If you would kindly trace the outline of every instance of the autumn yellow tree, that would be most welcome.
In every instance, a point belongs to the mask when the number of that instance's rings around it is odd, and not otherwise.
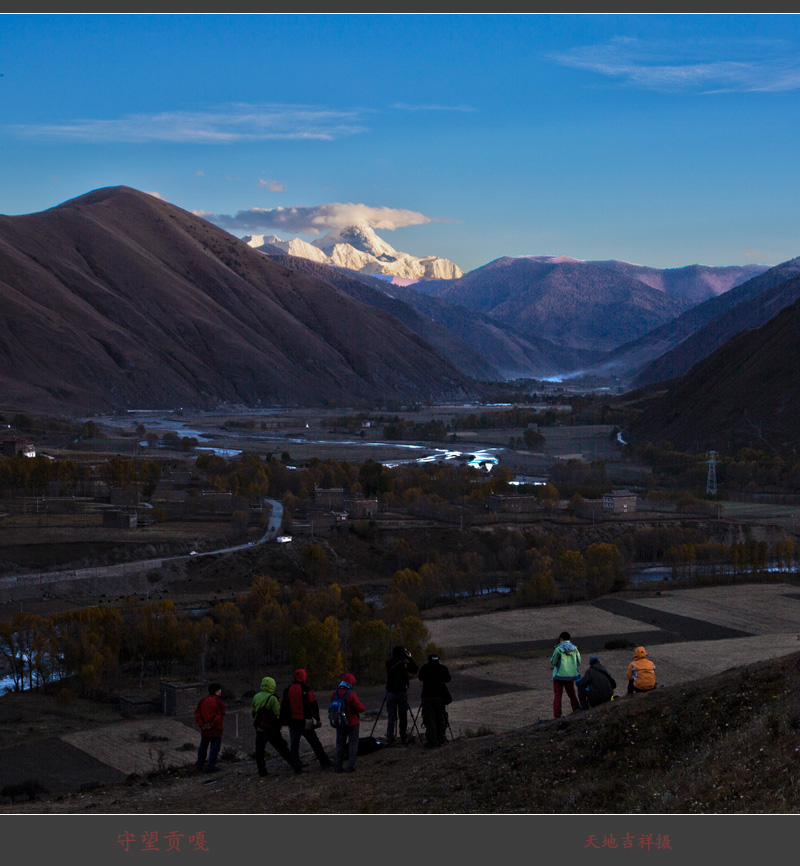
[[[322,687],[332,686],[343,675],[343,657],[339,633],[338,621],[333,617],[327,617],[323,622],[313,618],[301,626],[297,626],[292,630],[290,642],[290,656],[292,665],[296,668],[305,668],[309,675],[309,679]]]
[[[390,636],[389,627],[381,620],[372,619],[367,621],[355,622],[350,626],[349,637],[349,662],[350,668],[360,681],[375,682],[380,682],[385,673],[384,662],[388,655]]]

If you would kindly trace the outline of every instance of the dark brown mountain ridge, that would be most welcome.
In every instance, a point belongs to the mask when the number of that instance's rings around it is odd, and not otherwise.
[[[305,405],[387,399],[451,399],[475,394],[474,383],[392,315],[359,302],[328,283],[275,263],[209,222],[143,192],[125,187],[99,189],[38,214],[0,217],[0,382],[7,405],[43,409],[158,408],[177,405],[208,408],[226,403],[249,405]]]
[[[456,366],[468,375],[481,379],[522,378],[526,377],[543,378],[584,368],[597,360],[598,353],[560,346],[545,339],[525,336],[509,325],[456,303],[451,303],[431,295],[369,275],[286,255],[279,250],[277,255],[266,250],[272,259],[294,268],[327,280],[357,299],[389,311],[438,350]]]
[[[652,386],[652,391],[663,391],[659,395],[641,403],[643,414],[631,425],[634,441],[661,443],[668,440],[680,448],[693,451],[712,449],[728,451],[747,446],[783,454],[794,453],[800,421],[800,383],[797,372],[800,367],[800,301],[795,301],[759,328],[741,332],[678,378]]]
[[[623,378],[633,376],[632,386],[636,387],[676,377],[687,372],[691,366],[707,356],[741,331],[760,326],[800,296],[800,257],[779,264],[724,293],[697,305],[680,316],[640,338],[613,351],[594,371],[600,373],[612,373]]]

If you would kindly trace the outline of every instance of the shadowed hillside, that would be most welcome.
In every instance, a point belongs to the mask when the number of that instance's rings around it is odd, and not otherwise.
[[[781,309],[797,299],[800,288],[797,278],[800,273],[800,259],[796,258],[783,263],[736,286],[725,293],[699,304],[673,320],[638,339],[617,349],[595,369],[599,372],[613,373],[622,376],[635,375],[634,385],[640,386],[681,375],[741,330],[762,325]]]
[[[278,264],[200,218],[139,191],[120,187],[98,190],[38,214],[0,218],[0,382],[7,404],[46,409],[156,408],[179,405],[205,408],[222,404],[315,404],[366,399],[453,398],[472,393],[472,382],[391,315],[358,302],[330,285]]]
[[[454,304],[405,286],[390,283],[377,277],[346,271],[291,257],[280,258],[271,257],[299,270],[329,281],[358,300],[385,309],[403,321],[412,330],[436,348],[457,367],[469,375],[480,379],[528,377],[542,378],[582,369],[597,359],[597,353],[564,347],[544,339],[525,336],[515,328],[459,304]]]
[[[682,377],[653,388],[667,388],[665,393],[641,403],[643,413],[632,425],[631,433],[638,442],[669,440],[677,446],[692,450],[715,448],[728,451],[747,446],[781,452],[795,449],[800,418],[800,386],[797,375],[800,364],[800,300],[782,311],[760,328],[742,332],[695,366]]]

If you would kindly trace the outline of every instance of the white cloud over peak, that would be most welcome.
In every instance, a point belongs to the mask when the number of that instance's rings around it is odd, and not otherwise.
[[[145,190],[146,194],[150,195],[162,201],[167,201],[167,199],[160,193],[156,191],[149,191]]]
[[[331,203],[310,207],[301,206],[288,208],[278,207],[270,209],[254,208],[240,211],[233,215],[216,214],[203,216],[217,225],[230,231],[245,231],[256,232],[267,229],[296,233],[318,234],[362,222],[375,229],[390,230],[407,226],[449,221],[433,218],[410,210],[386,207],[373,207],[365,204],[345,203]]]
[[[332,140],[363,132],[359,111],[330,109],[318,106],[271,104],[260,105],[229,104],[202,111],[181,111],[128,115],[114,119],[80,119],[59,124],[11,125],[6,128],[22,137],[82,142],[171,143],[216,144],[277,139],[305,139]]]
[[[704,40],[693,43],[670,43],[663,41],[618,37],[604,44],[578,47],[567,52],[551,55],[551,59],[562,65],[585,70],[619,80],[628,85],[652,90],[671,91],[697,90],[706,93],[745,92],[780,92],[800,88],[800,61],[795,47],[782,42],[755,40],[745,43],[729,43]]]

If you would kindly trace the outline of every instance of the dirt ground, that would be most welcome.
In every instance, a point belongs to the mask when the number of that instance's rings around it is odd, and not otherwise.
[[[569,630],[582,653],[584,669],[590,656],[596,653],[617,681],[617,694],[623,694],[632,649],[605,649],[606,641],[625,638],[634,644],[643,643],[656,666],[657,681],[664,686],[678,685],[739,666],[795,653],[800,647],[800,588],[789,583],[689,589],[636,594],[550,608],[496,611],[486,614],[426,621],[429,629],[452,673],[451,690],[455,699],[448,710],[452,738],[470,737],[483,727],[500,734],[552,718],[552,693],[549,658],[559,631]],[[191,715],[171,718],[155,712],[143,718],[107,720],[99,718],[57,734],[51,728],[40,741],[0,750],[0,788],[35,777],[52,795],[85,789],[166,768],[192,765],[198,739]],[[229,700],[223,752],[233,761],[250,761],[253,737],[247,698]],[[383,687],[373,686],[357,689],[368,710],[362,720],[362,732],[384,736],[386,715],[382,709]],[[326,724],[318,731],[324,746],[332,753],[335,732]],[[419,726],[419,682],[412,681],[410,704]],[[324,711],[330,690],[314,683]],[[6,724],[25,724],[22,718],[6,720]]]

